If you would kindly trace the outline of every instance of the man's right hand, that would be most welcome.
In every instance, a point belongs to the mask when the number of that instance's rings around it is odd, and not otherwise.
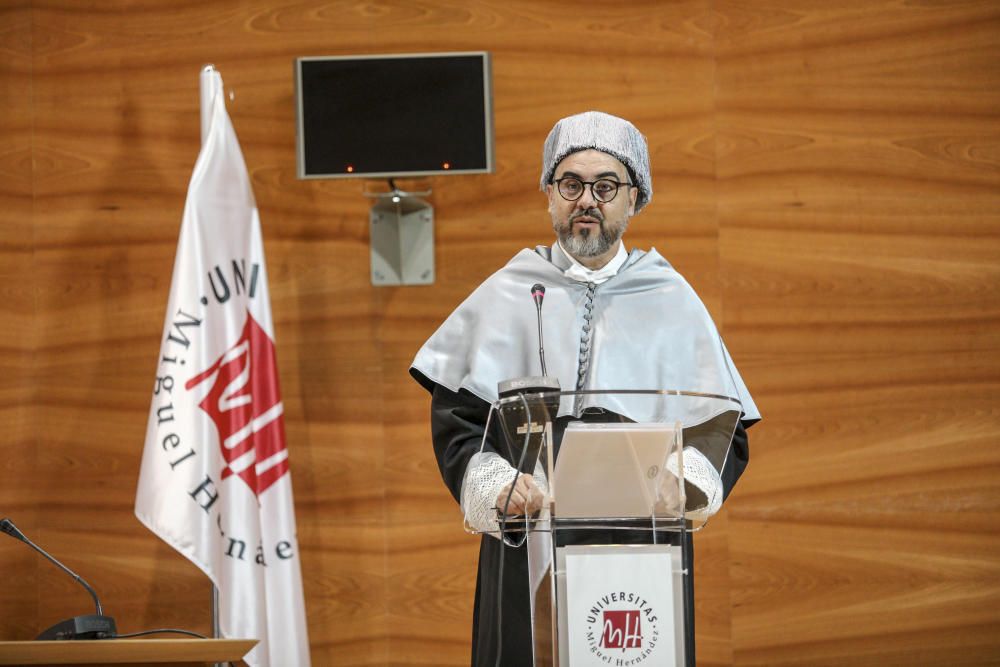
[[[502,488],[496,500],[496,508],[503,512],[506,504],[506,512],[507,516],[516,515],[530,515],[540,510],[544,502],[544,495],[538,487],[531,474],[521,474],[517,478],[513,493],[510,492],[511,486],[510,482]],[[511,500],[507,503],[508,492]]]

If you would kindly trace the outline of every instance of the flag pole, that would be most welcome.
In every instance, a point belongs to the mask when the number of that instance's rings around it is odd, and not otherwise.
[[[217,72],[213,64],[208,64],[203,67],[200,76],[200,94],[201,144],[204,145],[210,128],[213,93],[214,94],[213,75]]]
[[[214,88],[213,75],[217,72],[213,64],[207,64],[202,69],[200,75],[200,117],[201,143],[203,147],[207,139],[211,123]],[[212,616],[212,638],[221,638],[221,631],[219,617],[219,590],[212,582],[211,610]]]

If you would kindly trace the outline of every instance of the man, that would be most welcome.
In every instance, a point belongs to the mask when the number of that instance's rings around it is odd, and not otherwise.
[[[497,400],[499,381],[539,374],[535,310],[528,291],[536,282],[546,286],[544,331],[550,376],[557,377],[563,390],[616,389],[678,389],[738,398],[743,408],[721,476],[696,449],[685,447],[684,465],[686,476],[707,480],[691,493],[701,501],[690,509],[704,517],[716,511],[749,460],[745,428],[761,418],[703,305],[688,285],[655,250],[626,252],[621,239],[631,217],[649,203],[653,195],[646,140],[630,122],[599,112],[588,112],[559,120],[544,143],[541,182],[558,241],[553,246],[521,251],[459,306],[417,354],[410,372],[432,395],[432,437],[442,477],[474,529],[495,532],[482,538],[474,615],[472,664],[493,666],[501,650],[503,665],[531,665],[532,653],[528,560],[524,550],[497,538],[499,508],[514,516],[538,509],[545,495],[531,474],[518,475],[506,459],[496,418],[487,426],[491,404]],[[596,419],[607,410],[560,415],[556,427],[556,446],[569,419]],[[624,401],[612,411],[639,422],[641,409]],[[497,632],[498,608],[502,615],[502,631]],[[497,580],[502,562],[502,591]],[[686,654],[693,665],[692,645]]]

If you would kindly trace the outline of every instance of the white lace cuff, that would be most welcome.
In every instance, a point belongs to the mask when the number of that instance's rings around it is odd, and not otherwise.
[[[705,521],[719,510],[722,504],[723,496],[723,487],[721,477],[714,467],[702,453],[693,447],[684,447],[683,453],[684,467],[684,479],[696,487],[705,494],[707,501],[703,506],[685,510],[685,517],[692,520]],[[678,471],[677,455],[669,457],[667,464],[668,470],[676,475]]]
[[[516,470],[495,452],[483,451],[475,454],[468,463],[461,492],[461,505],[466,523],[470,529],[497,535],[499,530],[495,505],[498,496],[502,488],[514,480]]]
[[[500,528],[496,506],[497,499],[503,488],[515,480],[516,470],[496,452],[482,451],[474,455],[468,463],[461,492],[461,506],[468,528],[498,537]],[[547,495],[548,491],[547,480],[540,466],[536,463],[534,478],[535,482],[542,494]]]

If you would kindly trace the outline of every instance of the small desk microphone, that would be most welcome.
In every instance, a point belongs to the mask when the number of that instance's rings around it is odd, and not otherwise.
[[[100,639],[113,637],[118,633],[114,619],[103,614],[103,609],[95,591],[85,580],[27,538],[7,517],[0,521],[0,531],[27,544],[51,562],[70,575],[88,591],[94,600],[97,614],[77,616],[60,622],[41,633],[35,640],[55,640]]]

